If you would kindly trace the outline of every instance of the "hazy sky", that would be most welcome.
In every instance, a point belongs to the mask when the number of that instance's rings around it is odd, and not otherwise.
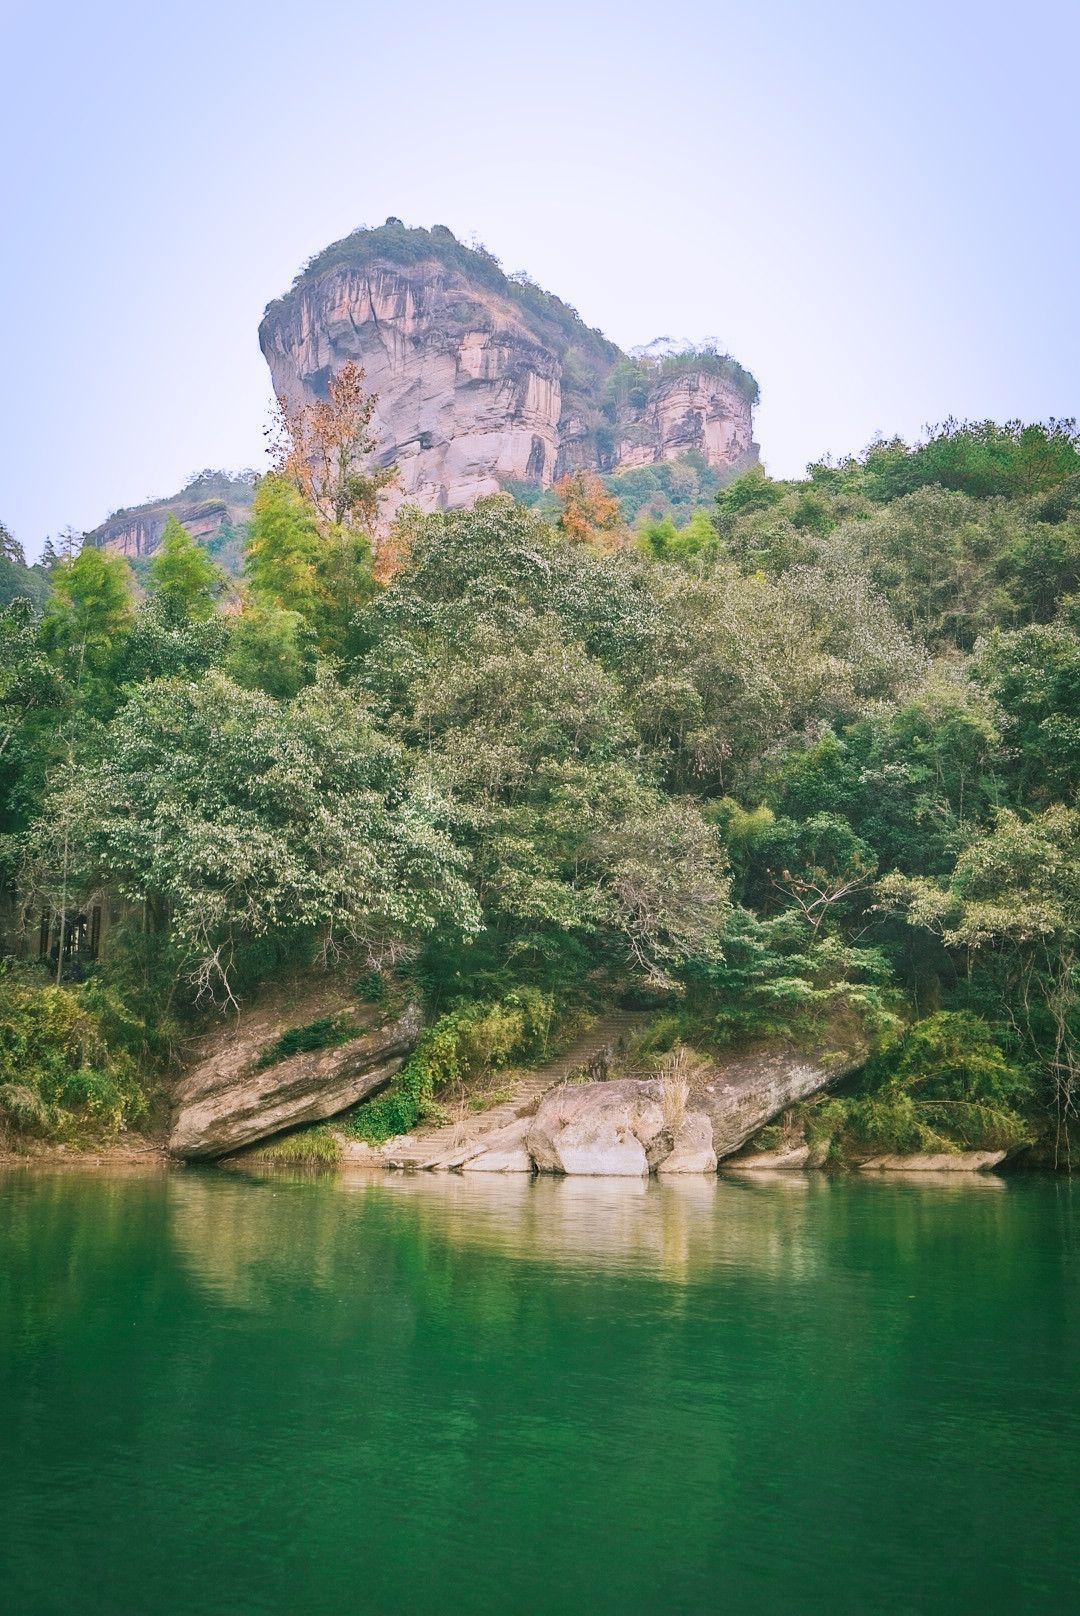
[[[663,334],[716,338],[759,377],[758,435],[770,471],[795,475],[821,453],[859,450],[876,432],[909,434],[947,416],[1080,414],[1080,318],[1077,313],[1080,8],[1074,0],[792,3],[788,0],[549,1],[546,6],[419,0],[400,5],[316,0],[0,1],[2,178],[0,516],[36,555],[47,532],[94,526],[112,508],[176,489],[198,467],[259,465],[270,390],[255,332],[265,303],[285,289],[304,258],[363,222],[445,223],[466,240],[475,232],[511,270],[525,269],[625,346]]]

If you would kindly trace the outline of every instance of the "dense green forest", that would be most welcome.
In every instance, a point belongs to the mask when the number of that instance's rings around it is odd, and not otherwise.
[[[469,1063],[516,1060],[585,999],[630,993],[652,1008],[651,1046],[699,1048],[781,1032],[823,1047],[856,1020],[876,1051],[858,1079],[806,1108],[801,1122],[834,1161],[870,1147],[1032,1146],[1031,1159],[1067,1166],[1080,1062],[1080,811],[1080,440],[1072,423],[946,424],[914,447],[897,440],[782,482],[755,469],[701,502],[630,529],[610,493],[589,477],[567,479],[547,516],[503,495],[467,511],[404,516],[376,543],[381,482],[367,470],[366,419],[355,395],[334,418],[305,423],[256,492],[239,603],[214,561],[174,520],[137,589],[125,561],[91,545],[30,570],[5,537],[0,618],[0,794],[7,928],[0,992],[0,1107],[9,1132],[64,1138],[146,1124],[193,1027],[291,969],[324,964],[424,996],[431,1029],[403,1076],[355,1122],[373,1138],[410,1124]],[[313,476],[310,438],[322,431],[340,447]],[[82,948],[94,914],[108,917],[107,948]]]

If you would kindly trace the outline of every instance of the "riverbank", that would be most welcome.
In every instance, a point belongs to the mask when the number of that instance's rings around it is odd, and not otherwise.
[[[348,1145],[338,1161],[277,1159],[271,1151],[255,1149],[209,1162],[189,1163],[169,1154],[165,1139],[140,1138],[89,1145],[83,1149],[39,1142],[23,1151],[0,1150],[0,1171],[20,1170],[134,1172],[159,1173],[200,1169],[236,1170],[270,1174],[295,1172],[369,1180],[385,1175],[442,1179],[448,1174],[465,1177],[460,1168],[423,1165]],[[732,1177],[760,1180],[857,1177],[872,1180],[907,1176],[959,1178],[1054,1177],[1053,1170],[1042,1164],[1028,1167],[999,1153],[960,1152],[878,1158],[842,1166],[760,1155],[744,1158],[737,1155],[722,1160],[711,1173],[694,1172],[695,1180]],[[499,1173],[490,1176],[633,1182],[648,1175],[536,1173]]]
[[[180,1164],[169,1156],[164,1135],[157,1139],[141,1136],[87,1145],[83,1148],[30,1140],[24,1150],[0,1149],[0,1170],[41,1167],[50,1169],[63,1168],[82,1170],[101,1168],[112,1170],[139,1168],[155,1171],[167,1170]]]

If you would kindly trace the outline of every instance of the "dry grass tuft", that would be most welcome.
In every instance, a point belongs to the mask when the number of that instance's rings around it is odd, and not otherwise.
[[[678,1131],[685,1119],[690,1090],[689,1065],[685,1048],[678,1044],[668,1058],[660,1074],[661,1090],[661,1105],[664,1125],[674,1133]]]

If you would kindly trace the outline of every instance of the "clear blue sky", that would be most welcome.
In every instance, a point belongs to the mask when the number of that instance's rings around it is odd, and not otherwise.
[[[1077,314],[1080,7],[1062,0],[877,3],[697,0],[553,0],[546,6],[418,0],[402,5],[269,0],[1,1],[3,175],[0,179],[3,389],[0,393],[0,515],[34,555],[48,532],[93,526],[112,508],[175,489],[200,466],[259,464],[270,389],[255,337],[261,312],[311,253],[357,226],[391,215],[480,237],[511,270],[526,268],[624,346],[664,334],[718,337],[762,382],[758,435],[768,469],[789,476],[823,453],[858,450],[878,432],[910,434],[946,416],[1080,414],[1080,321]]]

